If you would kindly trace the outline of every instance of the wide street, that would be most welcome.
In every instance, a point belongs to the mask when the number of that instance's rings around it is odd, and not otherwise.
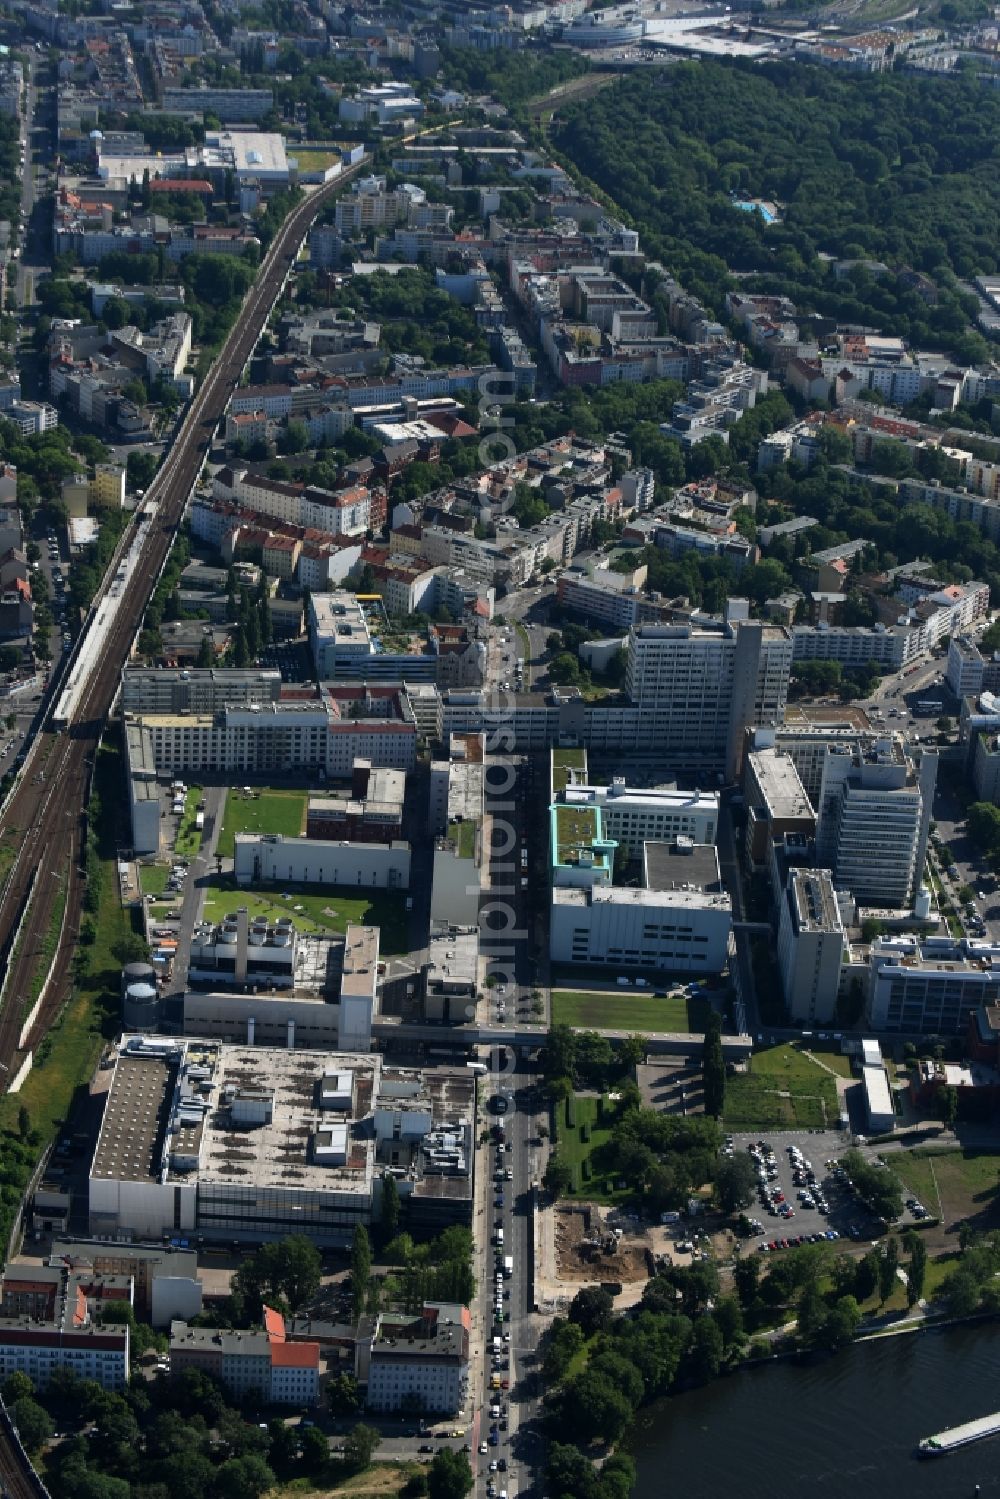
[[[507,1492],[509,1499],[531,1487],[534,1475],[530,1470],[540,1439],[533,1426],[539,1410],[535,1364],[538,1329],[533,1312],[533,1187],[542,1168],[535,1066],[529,1054],[535,1049],[498,1046],[490,1049],[488,1073],[482,1091],[488,1100],[483,1121],[489,1127],[490,1143],[482,1149],[478,1166],[484,1177],[484,1213],[476,1219],[476,1265],[482,1282],[478,1311],[485,1349],[483,1366],[475,1372],[476,1441],[473,1459],[479,1494]],[[535,798],[530,762],[494,755],[489,757],[487,807],[493,802],[494,827],[491,884],[496,893],[495,912],[486,911],[482,932],[483,955],[497,958],[497,970],[510,969],[502,995],[496,985],[491,1020],[498,1020],[501,1005],[516,1020],[529,1006],[535,973],[531,958],[531,906],[529,890],[522,887],[520,848],[534,849],[535,838],[527,835]],[[510,771],[515,773],[513,789],[506,789]],[[516,840],[510,847],[507,823]],[[511,920],[514,928],[509,937],[504,934]],[[490,1415],[498,1401],[501,1415]],[[504,1319],[497,1321],[498,1304]]]

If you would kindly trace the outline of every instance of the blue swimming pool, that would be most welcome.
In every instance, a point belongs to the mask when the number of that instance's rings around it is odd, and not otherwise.
[[[744,212],[759,212],[767,224],[775,223],[775,214],[764,204],[756,200],[734,200],[733,206]]]

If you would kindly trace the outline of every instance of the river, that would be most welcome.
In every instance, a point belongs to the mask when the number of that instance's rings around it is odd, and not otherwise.
[[[633,1499],[796,1499],[807,1494],[837,1499],[882,1499],[888,1496],[931,1496],[940,1499],[974,1495],[978,1483],[983,1496],[1000,1494],[1000,1437],[991,1438],[937,1459],[918,1460],[913,1454],[918,1440],[937,1431],[1000,1410],[1000,1328],[989,1324],[862,1343],[836,1356],[762,1366],[644,1409],[637,1418],[629,1444],[639,1469]]]

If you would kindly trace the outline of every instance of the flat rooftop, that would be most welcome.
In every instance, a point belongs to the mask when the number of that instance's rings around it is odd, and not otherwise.
[[[773,819],[814,817],[814,810],[804,789],[794,761],[786,754],[766,749],[749,753],[748,758],[752,773],[770,815]]]
[[[449,763],[448,798],[447,814],[449,822],[459,820],[477,824],[483,815],[485,787],[485,766],[482,762],[453,761]]]
[[[382,1065],[378,1056],[231,1045],[153,1037],[131,1037],[121,1049],[117,1059],[91,1175],[127,1181],[220,1183],[252,1189],[354,1193],[370,1191],[374,1159],[374,1139],[354,1127],[370,1117]],[[348,1074],[352,1081],[349,1109],[334,1111],[319,1107],[324,1079],[332,1074]],[[319,1134],[336,1126],[346,1126],[346,1159],[341,1163],[316,1162],[314,1151]],[[233,1099],[245,1100],[248,1112],[241,1115],[234,1111]]]
[[[720,872],[717,850],[713,844],[673,843],[651,841],[644,844],[645,882],[647,889],[658,891],[691,890],[706,891],[720,885]]]
[[[160,1056],[119,1054],[108,1096],[90,1175],[135,1182],[160,1180],[162,1152],[172,1099],[179,1073],[180,1053],[172,1050]]]
[[[799,932],[842,931],[842,924],[831,878],[828,872],[796,868],[791,871],[791,892]]]

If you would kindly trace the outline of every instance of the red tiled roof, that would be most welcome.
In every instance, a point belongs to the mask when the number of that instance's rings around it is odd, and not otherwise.
[[[317,1342],[299,1342],[289,1343],[272,1338],[270,1345],[271,1362],[272,1368],[313,1368],[318,1369],[320,1348]]]

